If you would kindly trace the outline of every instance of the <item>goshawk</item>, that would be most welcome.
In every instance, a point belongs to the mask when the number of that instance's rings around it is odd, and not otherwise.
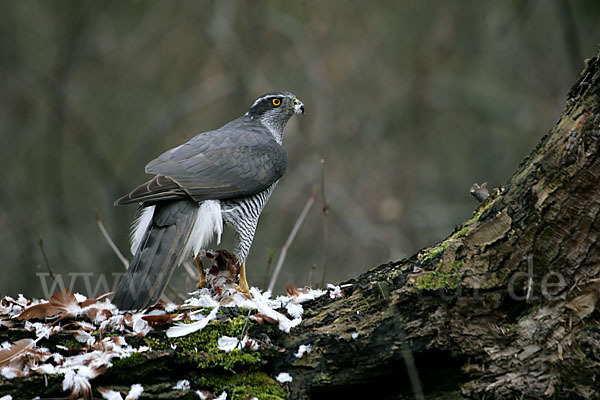
[[[287,154],[282,145],[284,129],[293,113],[304,113],[304,104],[290,92],[275,92],[263,95],[254,102],[246,114],[216,130],[199,134],[187,142],[164,153],[146,165],[145,171],[156,176],[115,202],[115,205],[141,203],[132,231],[132,252],[134,256],[113,299],[114,303],[122,310],[139,310],[153,305],[162,294],[177,265],[190,255],[196,257],[216,235],[219,242],[224,223],[232,226],[236,234],[236,244],[233,251],[241,264],[239,289],[245,292],[249,290],[246,279],[245,262],[251,246],[259,217],[274,188],[287,168]]]

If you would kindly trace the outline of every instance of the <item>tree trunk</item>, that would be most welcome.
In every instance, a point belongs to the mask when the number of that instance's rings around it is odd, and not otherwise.
[[[247,388],[228,398],[274,398],[289,397],[295,399],[362,398],[379,392],[378,398],[484,398],[488,399],[541,398],[600,398],[600,390],[596,382],[600,374],[600,328],[596,306],[600,293],[600,249],[596,244],[600,231],[600,161],[598,147],[600,136],[600,64],[598,57],[591,59],[568,95],[567,105],[556,126],[541,141],[505,185],[480,204],[471,219],[455,229],[447,239],[407,259],[380,266],[346,283],[343,298],[333,299],[326,295],[306,305],[303,323],[286,335],[269,326],[251,325],[251,337],[269,335],[272,345],[263,347],[259,364],[241,364],[230,368],[200,367],[198,362],[175,361],[175,350],[156,350],[138,357],[135,363],[118,363],[92,384],[118,388],[133,383],[145,383],[145,396],[188,396],[183,392],[171,392],[171,384],[184,377],[196,381],[222,380],[233,369],[238,383]],[[271,378],[281,371],[289,372],[294,380],[278,392]],[[294,354],[302,344],[311,345],[312,351],[297,359]],[[0,382],[0,391],[24,384],[18,380]],[[42,378],[28,378],[29,387],[43,384]],[[158,332],[153,340],[165,340],[164,333]]]
[[[599,398],[600,334],[596,304],[599,297],[600,249],[597,245],[600,228],[600,161],[598,149],[600,134],[600,65],[597,57],[592,59],[568,95],[567,106],[557,124],[522,163],[507,183],[479,206],[472,219],[460,226],[444,241],[410,258],[378,267],[349,282],[352,286],[343,300],[320,301],[311,308],[300,328],[292,335],[281,338],[288,349],[310,342],[315,350],[309,356],[291,364],[294,398],[321,398],[332,392],[343,392],[349,395],[383,390],[396,399],[398,395],[424,392],[427,398],[443,397],[453,392],[468,398]]]

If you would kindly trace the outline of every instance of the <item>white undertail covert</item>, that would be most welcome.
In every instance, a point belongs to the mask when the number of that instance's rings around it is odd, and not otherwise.
[[[193,226],[185,245],[183,255],[193,254],[194,257],[210,243],[216,234],[218,244],[220,243],[223,230],[223,220],[221,212],[221,204],[219,200],[207,200],[200,203],[198,208],[195,212],[196,214]],[[139,248],[144,235],[151,223],[156,206],[152,205],[142,209],[140,215],[134,222],[132,226],[131,237],[131,252],[134,256]]]
[[[140,215],[134,221],[132,225],[130,237],[131,245],[130,250],[133,256],[135,255],[140,245],[144,235],[153,218],[155,207],[154,205],[142,208]]]
[[[217,236],[217,244],[220,243],[223,230],[223,220],[221,212],[221,202],[218,200],[207,200],[200,203],[196,214],[196,218],[190,236],[186,243],[183,255],[192,253],[194,257],[209,244],[215,235]]]

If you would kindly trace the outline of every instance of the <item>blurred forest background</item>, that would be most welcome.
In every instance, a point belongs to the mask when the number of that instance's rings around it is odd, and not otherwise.
[[[305,103],[306,114],[290,121],[284,143],[289,153],[289,168],[263,213],[248,262],[249,284],[263,286],[270,253],[276,259],[303,206],[317,187],[316,200],[290,249],[275,290],[280,293],[288,282],[300,286],[320,282],[325,260],[328,283],[348,279],[378,264],[408,256],[421,247],[443,239],[458,224],[469,218],[477,203],[467,192],[473,183],[488,181],[490,187],[501,186],[558,118],[569,90],[583,68],[584,60],[597,54],[600,37],[600,1],[388,1],[366,2],[346,0],[248,1],[68,1],[0,0],[0,294],[44,296],[38,274],[48,272],[38,241],[41,237],[52,271],[68,282],[74,273],[91,275],[92,289],[101,275],[122,272],[124,268],[102,236],[95,219],[96,210],[118,246],[129,257],[128,233],[136,206],[115,208],[113,201],[147,179],[143,166],[157,155],[203,131],[214,129],[244,113],[256,97],[271,90],[291,90]],[[321,192],[322,158],[325,162],[325,191],[330,203],[324,232]],[[184,269],[173,284],[185,291]],[[90,296],[79,276],[75,288]]]

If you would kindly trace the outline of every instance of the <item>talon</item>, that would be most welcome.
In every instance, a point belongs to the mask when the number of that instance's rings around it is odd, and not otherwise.
[[[246,294],[250,296],[250,293],[248,288],[244,288],[242,285],[238,285],[233,288],[238,291]]]
[[[246,278],[245,267],[245,263],[243,263],[240,268],[239,279],[239,284],[234,288],[237,290],[243,293],[250,295],[249,285],[248,284]]]

